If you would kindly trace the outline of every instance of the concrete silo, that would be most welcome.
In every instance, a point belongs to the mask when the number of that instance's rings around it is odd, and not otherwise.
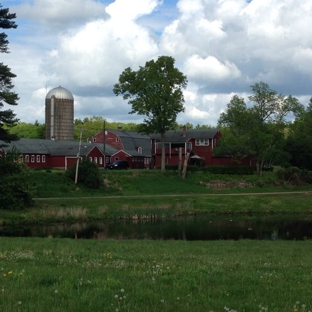
[[[46,139],[61,140],[73,140],[74,136],[74,98],[71,92],[63,87],[59,86],[49,91],[46,96],[45,103],[45,113],[46,135]]]

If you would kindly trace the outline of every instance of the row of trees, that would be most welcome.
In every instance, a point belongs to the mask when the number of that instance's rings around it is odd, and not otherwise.
[[[251,86],[252,95],[248,97],[250,104],[248,107],[244,99],[237,96],[233,96],[225,112],[221,114],[218,124],[221,129],[223,136],[219,146],[215,152],[218,155],[229,155],[233,158],[239,159],[245,156],[249,157],[255,161],[258,174],[261,175],[263,166],[266,162],[275,160],[286,163],[290,158],[290,153],[287,157],[285,146],[285,139],[291,137],[296,131],[291,122],[286,118],[295,117],[300,121],[305,115],[305,110],[303,105],[295,98],[291,96],[284,96],[271,89],[268,84],[261,82]],[[291,157],[295,158],[295,154]]]

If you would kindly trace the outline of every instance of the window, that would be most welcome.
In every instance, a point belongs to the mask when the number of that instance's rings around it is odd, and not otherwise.
[[[42,155],[42,163],[45,163],[46,160],[45,155]]]
[[[110,163],[110,157],[106,157],[106,163]]]
[[[142,147],[139,147],[138,149],[138,153],[142,154]]]
[[[115,161],[118,161],[119,159],[119,157],[115,157]]]
[[[98,161],[97,157],[94,157],[94,161],[97,165]]]
[[[31,155],[31,162],[34,163],[35,161],[35,156],[33,155]]]
[[[116,137],[116,142],[119,142],[120,141],[119,137]]]
[[[92,162],[92,157],[89,157],[90,162]]]
[[[99,157],[99,164],[102,165],[103,164],[103,160],[102,157]]]
[[[94,141],[92,142],[96,142],[96,138],[91,139]]]
[[[195,141],[195,145],[198,146],[208,146],[209,144],[209,139],[196,139]]]
[[[19,162],[22,163],[24,159],[23,160],[23,156],[22,154],[19,158]]]
[[[28,164],[29,160],[29,155],[25,155],[25,162],[27,162]]]
[[[40,163],[40,155],[37,155],[36,158],[36,162],[39,163]]]

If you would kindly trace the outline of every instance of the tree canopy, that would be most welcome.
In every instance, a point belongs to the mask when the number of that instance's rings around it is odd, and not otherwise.
[[[285,150],[289,153],[290,157],[289,163],[293,166],[298,167],[302,169],[312,170],[312,161],[311,163],[312,155],[312,97],[309,104],[302,114],[296,118],[296,120],[290,125],[286,140],[285,146]]]
[[[18,120],[14,112],[10,109],[2,110],[4,104],[13,105],[17,105],[18,96],[15,92],[11,91],[14,87],[12,80],[16,75],[12,73],[10,68],[2,63],[0,63],[0,140],[8,142],[17,138],[15,135],[11,134],[7,130],[2,127],[5,125],[9,126],[15,124]],[[16,18],[16,15],[10,13],[8,8],[3,9],[0,3],[0,28],[5,29],[16,28],[17,26],[13,20]],[[7,36],[3,31],[0,35],[0,53],[8,53],[8,43]]]
[[[184,111],[184,97],[182,89],[186,88],[187,84],[187,77],[175,67],[175,62],[174,58],[167,56],[161,56],[156,60],[147,61],[144,67],[140,67],[138,71],[134,71],[129,67],[125,69],[119,77],[119,82],[114,85],[113,91],[116,96],[123,95],[123,99],[128,101],[132,108],[130,114],[135,114],[146,116],[139,128],[139,132],[147,134],[156,133],[161,133],[162,143],[162,159],[161,170],[165,171],[165,160],[164,135],[166,131],[174,127],[176,123],[176,118],[179,113]]]
[[[268,84],[261,82],[251,86],[253,94],[247,98],[253,106],[247,107],[244,99],[234,95],[227,107],[226,111],[221,114],[218,122],[220,127],[225,127],[222,129],[223,139],[216,152],[226,154],[236,159],[246,156],[250,157],[255,161],[258,173],[261,175],[263,165],[269,154],[272,155],[272,151],[284,138],[284,130],[287,124],[286,117],[291,111],[296,115],[301,113],[304,106],[300,104],[297,99],[291,96],[284,96],[271,89]]]

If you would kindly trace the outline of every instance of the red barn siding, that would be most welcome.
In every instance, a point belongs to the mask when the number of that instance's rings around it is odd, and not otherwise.
[[[109,131],[107,131],[107,133],[105,136],[105,144],[110,145],[110,146],[119,150],[120,148],[120,150],[124,148],[122,143],[120,137]],[[92,137],[92,142],[97,143],[104,143],[104,134],[105,133],[101,132]]]

